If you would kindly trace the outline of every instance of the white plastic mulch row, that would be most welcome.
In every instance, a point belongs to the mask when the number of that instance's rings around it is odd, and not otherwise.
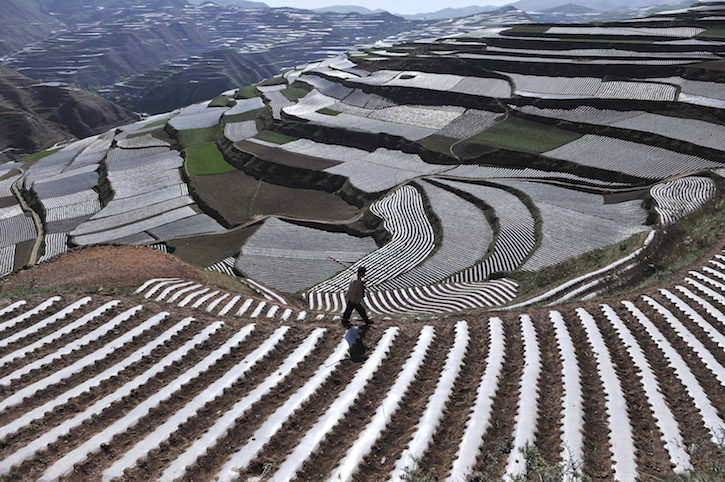
[[[460,321],[456,324],[454,344],[449,351],[434,392],[429,399],[424,413],[418,423],[409,443],[397,461],[390,479],[397,482],[402,480],[406,472],[416,470],[418,461],[430,447],[435,433],[438,428],[443,417],[444,411],[450,399],[453,388],[463,365],[463,359],[467,351],[469,340],[468,324],[464,321]]]
[[[435,165],[426,163],[417,155],[384,148],[379,148],[372,152],[344,146],[320,143],[304,139],[285,144],[282,148],[289,151],[337,161],[338,165],[325,169],[329,173],[348,177],[353,185],[366,192],[381,192],[420,176],[435,174],[449,170],[452,166]]]
[[[722,125],[695,119],[669,116],[640,111],[618,111],[587,106],[580,106],[573,109],[559,109],[539,108],[532,106],[522,106],[517,109],[533,115],[599,125],[604,125],[638,131],[653,133],[698,145],[720,150],[725,150],[725,131]]]
[[[130,411],[100,432],[97,433],[48,467],[39,479],[47,481],[54,480],[69,473],[75,464],[86,459],[90,454],[100,449],[102,444],[108,442],[116,435],[124,432],[134,426],[154,408],[196,379],[235,349],[239,347],[254,329],[254,325],[247,325],[232,336],[221,346],[208,355],[194,366],[180,374],[177,378],[149,397],[138,404]],[[94,409],[99,413],[113,402],[119,400],[133,389],[148,381],[147,374],[154,371],[155,367],[126,384],[115,392],[100,400],[89,409],[66,422],[44,436],[45,437],[57,431],[69,422],[77,422],[76,418],[83,417]],[[162,371],[158,370],[153,375]]]
[[[100,373],[76,386],[60,393],[54,398],[43,404],[27,412],[20,417],[2,427],[4,436],[8,436],[29,425],[33,422],[40,419],[57,407],[64,405],[69,401],[99,386],[103,381],[111,379],[133,364],[141,360],[153,351],[167,342],[190,324],[193,319],[187,318],[176,324],[157,337]],[[160,371],[172,362],[178,360],[190,350],[204,341],[222,326],[222,322],[216,322],[207,327],[184,345],[153,365],[151,372],[147,372],[147,378]]]
[[[703,345],[701,341],[694,336],[669,310],[647,295],[641,298],[665,319],[667,323],[684,342],[693,350],[696,355],[721,384],[725,386],[725,368],[719,363],[708,349]]]
[[[35,224],[32,218],[24,214],[20,214],[6,219],[0,219],[0,247],[5,247],[33,239],[37,238],[37,232]]]
[[[391,239],[387,244],[355,262],[349,269],[313,287],[311,291],[345,291],[350,281],[350,273],[354,273],[359,267],[367,267],[366,277],[370,286],[376,286],[407,272],[424,261],[434,249],[434,233],[425,211],[420,193],[413,186],[404,186],[369,207],[373,213],[385,221],[383,226],[391,235]]]
[[[294,292],[310,287],[336,274],[344,268],[340,263],[353,263],[377,249],[375,242],[370,238],[360,238],[343,233],[328,232],[282,221],[275,218],[269,218],[247,241],[242,248],[235,267],[247,276],[273,288],[286,292]]]
[[[491,112],[482,110],[468,109],[462,115],[451,122],[437,132],[437,135],[458,139],[464,139],[484,130],[491,126],[503,116],[503,113]]]
[[[662,225],[669,225],[688,214],[695,211],[715,195],[716,189],[715,183],[711,179],[703,177],[684,177],[651,187],[650,193],[656,202],[655,210],[659,214]]]
[[[612,187],[619,186],[624,187],[629,185],[627,184],[583,177],[573,174],[567,172],[545,171],[532,168],[509,168],[493,166],[484,166],[472,164],[464,164],[447,171],[443,174],[445,177],[478,180],[507,178],[546,179],[574,181],[581,184],[590,185]]]
[[[491,419],[493,400],[498,390],[500,375],[503,369],[504,353],[506,345],[503,329],[503,322],[499,317],[489,318],[489,333],[488,352],[485,362],[485,369],[476,393],[476,401],[470,412],[466,425],[450,474],[446,480],[450,482],[465,480],[472,470],[480,453],[481,447],[486,433],[491,424]]]
[[[99,217],[87,221],[71,232],[71,236],[77,236],[104,231],[112,230],[123,226],[141,221],[164,213],[170,211],[190,205],[194,203],[193,199],[189,195],[178,197],[165,201],[140,208],[109,216]]]
[[[615,204],[604,204],[603,196],[541,183],[518,181],[500,181],[500,183],[520,191],[530,197],[538,209],[542,218],[542,239],[540,245],[523,266],[523,269],[534,271],[559,263],[592,250],[602,248],[624,240],[635,234],[649,229],[644,225],[647,215],[641,205],[641,201],[634,200]]]
[[[377,314],[437,314],[465,310],[475,308],[500,306],[511,301],[517,296],[518,284],[507,279],[482,282],[464,283],[442,283],[387,290],[367,289],[364,304],[371,312]],[[336,313],[345,311],[345,292],[316,292],[303,293],[311,310],[325,311]],[[351,280],[354,273],[349,274]]]
[[[406,105],[399,105],[374,111],[369,116],[369,118],[402,124],[406,124],[421,127],[438,130],[443,128],[447,125],[461,116],[465,109],[449,110],[436,109],[431,107]]]
[[[533,248],[536,241],[534,220],[532,214],[524,203],[515,195],[502,189],[476,184],[446,181],[440,181],[454,188],[471,194],[493,208],[495,215],[498,219],[499,229],[492,252],[483,262],[468,268],[452,276],[450,280],[458,282],[484,281],[491,274],[498,271],[512,271],[517,269]]]
[[[388,281],[376,285],[380,289],[400,288],[428,284],[444,279],[452,273],[462,270],[474,264],[483,257],[493,239],[493,231],[482,211],[476,206],[451,192],[429,183],[422,183],[421,186],[430,203],[434,215],[439,219],[442,229],[442,238],[438,245],[438,249],[420,265]]]
[[[524,361],[523,372],[520,379],[517,412],[514,423],[514,436],[511,449],[505,471],[506,477],[513,478],[526,475],[527,463],[524,457],[523,450],[534,443],[538,417],[538,384],[542,368],[540,351],[534,327],[528,314],[520,316],[522,336],[524,345]]]
[[[253,390],[219,418],[209,430],[192,444],[163,472],[161,478],[167,480],[174,480],[186,473],[186,467],[193,465],[199,457],[203,456],[209,448],[213,447],[219,439],[223,438],[235,424],[237,419],[241,417],[289,375],[315,348],[325,332],[325,328],[318,328],[311,333],[293,353],[289,355],[277,369]]]
[[[0,197],[9,197],[14,196],[12,189],[13,184],[21,178],[21,175],[16,175],[0,181]]]
[[[236,276],[234,271],[235,265],[235,257],[228,257],[221,261],[206,267],[207,270],[215,271],[232,276]]]
[[[163,213],[138,222],[95,233],[74,236],[73,240],[76,244],[83,245],[97,244],[121,239],[132,235],[186,218],[198,214],[195,210],[188,206],[186,206]]]
[[[689,456],[685,449],[685,444],[683,440],[677,423],[659,388],[659,384],[645,355],[632,334],[613,309],[607,305],[602,305],[603,312],[609,322],[616,331],[618,336],[626,347],[630,357],[638,368],[645,393],[652,409],[658,427],[662,434],[662,441],[675,467],[675,473],[681,473],[692,469]]]
[[[147,281],[138,288],[134,293],[142,295],[146,298],[204,310],[219,316],[243,316],[251,318],[272,318],[284,321],[293,319],[298,320],[304,320],[308,314],[304,311],[298,311],[286,306],[286,302],[282,302],[277,299],[265,301],[253,298],[244,298],[240,295],[235,295],[190,281],[185,281],[178,278],[155,278]]]
[[[583,460],[584,452],[584,438],[583,431],[584,418],[583,397],[580,372],[573,343],[565,323],[560,313],[556,311],[550,311],[549,316],[555,331],[555,336],[562,363],[562,381],[563,385],[562,410],[561,458],[566,461],[571,460],[577,462]]]
[[[166,317],[167,313],[161,313],[150,318],[136,327],[84,357],[69,365],[16,391],[10,396],[0,402],[0,406],[3,410],[22,403],[24,399],[44,390],[53,385],[76,375],[86,368],[101,360],[126,343],[145,331],[157,325]],[[109,326],[113,327],[131,318],[140,310],[142,306],[137,306],[118,315],[108,322]],[[89,334],[87,339],[81,338],[67,347],[72,351],[79,349],[94,336]],[[12,386],[11,376],[5,381]]]
[[[372,450],[373,446],[386,428],[391,419],[400,407],[401,402],[415,378],[423,363],[429,348],[433,342],[435,335],[433,326],[424,326],[420,332],[418,340],[412,352],[400,371],[394,383],[390,388],[386,396],[378,407],[372,419],[359,435],[344,457],[340,461],[337,467],[328,479],[330,481],[344,480],[349,482],[355,474],[364,457]]]
[[[0,348],[3,348],[47,327],[52,325],[58,321],[63,319],[72,313],[91,301],[91,297],[85,297],[62,309],[56,313],[10,335],[0,339]]]
[[[647,316],[630,301],[622,301],[622,303],[645,329],[649,335],[668,360],[670,367],[674,370],[677,377],[684,386],[689,396],[693,401],[700,414],[705,427],[711,433],[711,440],[716,443],[725,424],[712,404],[698,381],[680,354],[675,350],[667,339],[655,325],[651,322]]]
[[[560,26],[547,28],[546,34],[585,35],[593,35],[632,36],[652,36],[675,37],[689,38],[702,33],[705,29],[697,27],[609,27],[587,26],[580,27]]]
[[[145,134],[131,137],[126,137],[121,139],[117,139],[117,146],[126,149],[133,149],[155,147],[168,147],[171,145],[166,141],[164,141],[155,137],[151,134]]]
[[[626,401],[610,355],[594,319],[589,313],[579,307],[576,311],[585,330],[597,364],[597,370],[605,395],[605,404],[609,429],[608,435],[612,453],[612,471],[617,480],[635,480],[638,476],[635,458],[635,450],[630,419],[628,414]]]
[[[67,233],[55,233],[51,234],[46,234],[44,239],[45,245],[45,251],[42,257],[37,261],[41,262],[46,261],[55,256],[68,251],[68,237]]]
[[[45,218],[46,222],[53,221],[57,221],[93,215],[101,210],[101,206],[97,191],[91,190],[85,190],[71,194],[58,197],[41,199],[41,202],[45,210],[46,214]]]
[[[562,99],[584,99],[589,98],[612,99],[626,99],[660,101],[676,101],[677,86],[663,82],[629,81],[603,81],[599,78],[593,77],[551,77],[501,72],[512,79],[516,87],[516,93],[523,96]]]
[[[118,318],[65,345],[43,357],[30,361],[4,376],[0,380],[0,385],[8,386],[15,380],[36,369],[61,358],[84,344],[94,341],[117,327],[124,319]],[[85,325],[119,303],[114,300],[79,318],[67,325],[34,342],[17,349],[13,352],[3,356],[0,360],[0,364],[5,364],[22,357],[42,346],[55,340]],[[37,330],[37,327],[33,327],[33,331]]]
[[[245,469],[254,459],[262,449],[282,427],[287,420],[308,400],[314,395],[333,372],[341,360],[347,355],[348,345],[344,341],[337,345],[333,352],[319,367],[306,383],[291,396],[274,413],[267,417],[266,421],[262,424],[242,448],[232,454],[217,474],[218,480],[223,481],[229,481],[237,479],[240,471]]]
[[[3,247],[0,247],[0,276],[4,276],[14,271],[14,269],[16,248],[15,244]]]
[[[342,419],[360,395],[387,356],[399,331],[397,326],[386,330],[375,349],[345,388],[332,403],[317,422],[310,429],[286,458],[278,467],[271,480],[278,481],[284,481],[291,480],[309,457],[313,454],[329,433]]]
[[[97,219],[121,214],[130,211],[146,207],[176,198],[187,196],[189,193],[188,186],[184,183],[180,183],[171,186],[163,187],[147,193],[121,199],[113,198],[104,209],[90,218]]]
[[[182,110],[179,114],[175,116],[168,122],[170,126],[177,130],[184,130],[206,128],[216,126],[219,122],[222,116],[228,109],[225,107],[206,107],[202,110],[187,111],[188,108]]]
[[[169,415],[166,421],[152,431],[130,448],[115,462],[102,473],[103,480],[112,480],[121,476],[126,469],[135,466],[138,460],[142,459],[151,451],[157,448],[166,440],[184,423],[193,417],[206,405],[223,395],[224,391],[244,379],[246,374],[270,353],[284,337],[290,327],[285,326],[279,328],[259,346],[174,413]]]
[[[721,167],[721,164],[695,156],[672,151],[659,147],[624,140],[588,134],[580,138],[553,150],[543,153],[544,156],[565,160],[592,167],[619,172],[647,179],[659,179],[678,174],[710,168]]]
[[[256,136],[258,132],[256,125],[256,121],[251,120],[249,121],[245,121],[233,123],[229,123],[225,125],[224,132],[225,137],[231,141],[236,142]]]

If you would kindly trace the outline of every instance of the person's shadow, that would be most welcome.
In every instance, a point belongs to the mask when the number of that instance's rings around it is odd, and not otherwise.
[[[369,325],[364,325],[359,327],[353,326],[350,327],[345,334],[345,339],[349,346],[350,359],[354,362],[364,362],[367,358],[367,348],[364,343],[364,339],[370,327]]]

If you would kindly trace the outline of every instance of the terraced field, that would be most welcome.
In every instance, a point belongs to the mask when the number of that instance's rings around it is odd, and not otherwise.
[[[212,297],[180,279],[152,279],[136,290],[148,299],[73,295],[4,299],[0,308],[0,423],[3,427],[0,472],[6,479],[150,479],[237,480],[263,475],[274,480],[358,480],[380,478],[402,479],[409,471],[434,469],[445,480],[461,480],[477,471],[494,480],[527,474],[525,454],[535,449],[547,464],[561,464],[566,478],[597,474],[612,480],[633,480],[657,473],[659,478],[706,467],[722,435],[725,379],[725,256],[716,251],[712,258],[704,260],[670,282],[630,297],[610,299],[599,305],[573,305],[521,313],[473,314],[466,320],[380,323],[368,337],[369,352],[364,362],[352,363],[337,328],[314,322],[300,323],[283,316],[281,324],[268,322],[263,309],[233,317],[209,318],[202,304],[231,304],[216,292]],[[197,311],[187,311],[157,302],[177,303],[184,296],[195,298]]]
[[[366,48],[290,68],[269,80],[223,92],[215,98],[140,121],[0,169],[0,271],[6,273],[55,257],[74,247],[106,243],[157,246],[205,268],[261,285],[306,305],[310,311],[340,312],[353,270],[366,266],[370,309],[380,314],[437,313],[521,303],[517,276],[531,276],[599,250],[625,249],[595,263],[590,274],[615,263],[611,277],[631,268],[631,254],[642,246],[624,244],[694,213],[717,195],[725,162],[723,143],[723,40],[717,33],[725,7],[716,4],[628,21],[565,25],[537,24],[507,25],[498,30],[459,31],[441,39],[411,36],[403,43]],[[594,277],[549,298],[592,296],[602,277]]]

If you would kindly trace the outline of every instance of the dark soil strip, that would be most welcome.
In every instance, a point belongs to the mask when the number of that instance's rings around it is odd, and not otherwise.
[[[420,460],[419,466],[423,472],[434,469],[443,480],[450,471],[473,406],[476,399],[476,393],[485,369],[485,360],[489,349],[490,335],[487,321],[469,322],[469,341],[467,350],[459,376],[454,386],[444,414],[439,427],[435,434],[430,448]]]
[[[116,376],[103,382],[98,386],[81,395],[70,400],[65,404],[59,406],[43,417],[29,426],[20,430],[6,439],[3,448],[13,447],[13,450],[30,442],[45,432],[82,411],[104,396],[115,391],[128,381],[143,373],[168,354],[179,347],[203,329],[203,323],[194,321],[190,326],[145,357],[127,368]]]
[[[697,323],[691,320],[689,316],[680,311],[679,308],[662,295],[653,295],[652,298],[654,299],[675,315],[680,322],[696,337],[721,365],[725,365],[725,351],[719,347]]]
[[[271,335],[272,331],[257,328],[239,347],[223,358],[207,372],[198,377],[157,407],[144,417],[131,429],[114,437],[103,450],[93,453],[81,464],[77,465],[74,471],[66,480],[71,481],[82,481],[99,478],[104,470],[110,466],[113,462],[183,407],[197,395],[241,361],[250,353],[258,347]],[[270,364],[270,360],[275,360],[281,354],[288,353],[297,341],[294,336],[285,336],[270,354],[249,372],[255,379],[259,377],[259,371],[263,372],[271,366],[275,367],[276,363]],[[156,463],[151,462],[150,469],[161,470]],[[123,415],[118,413],[109,420],[116,420]],[[150,473],[141,478],[148,480],[153,478]],[[248,385],[245,391],[251,389]],[[194,423],[192,418],[189,423]],[[158,451],[153,454],[158,456]]]
[[[79,445],[117,420],[144,400],[150,397],[221,345],[234,332],[223,327],[220,334],[213,336],[213,340],[204,344],[198,349],[192,350],[191,355],[186,357],[180,362],[169,367],[160,374],[119,402],[110,406],[100,414],[71,431],[68,435],[50,446],[48,450],[37,455],[17,470],[17,476],[24,480],[37,478],[46,467],[66,454]],[[257,333],[253,332],[242,345],[242,351],[249,352],[257,346],[260,340],[265,338],[264,333]],[[195,394],[209,381],[202,375],[196,379],[194,383],[187,386],[190,393]],[[97,457],[90,456],[89,460],[93,459],[100,463]],[[137,349],[135,343],[128,352]],[[141,430],[141,424],[131,430]],[[113,445],[115,439],[108,446],[109,450]],[[168,409],[162,417],[168,417]],[[127,448],[113,453],[125,452]],[[228,356],[222,362],[227,361],[232,357]],[[162,404],[160,408],[163,409],[168,404]],[[173,396],[171,401],[176,400]]]
[[[502,479],[509,456],[511,452],[520,391],[520,382],[524,364],[523,360],[524,348],[519,317],[511,317],[504,320],[503,326],[506,346],[503,367],[499,381],[499,386],[493,401],[490,426],[485,434],[481,451],[474,470],[482,473],[486,479],[497,480]]]
[[[541,372],[538,385],[539,389],[537,429],[535,436],[535,445],[545,460],[553,466],[561,461],[562,413],[562,399],[564,395],[563,378],[562,372],[563,368],[561,357],[556,340],[554,327],[547,315],[542,314],[531,317],[535,328],[541,356]]]
[[[436,336],[415,379],[411,384],[397,411],[391,419],[388,425],[361,464],[355,478],[359,480],[385,480],[392,470],[399,456],[409,443],[418,422],[422,416],[428,403],[429,398],[434,392],[448,353],[453,344],[455,334],[454,325],[442,325],[435,329]]]
[[[92,320],[80,327],[50,343],[45,344],[24,356],[8,363],[0,369],[0,377],[3,377],[26,365],[55,352],[74,340],[81,338],[96,329],[109,322],[112,318],[135,305],[121,303],[104,312]],[[89,308],[84,311],[82,307],[77,315],[74,313],[67,317],[67,323],[55,324],[47,331],[52,332],[56,331],[67,324],[71,323],[102,306],[105,302],[96,304],[91,301]],[[9,353],[22,346],[26,346],[42,337],[43,336],[34,336],[21,340],[22,344],[14,347],[6,353]],[[59,359],[52,363],[57,366]]]
[[[22,404],[11,407],[0,413],[0,423],[6,423],[32,408],[42,404],[110,367],[122,358],[120,355],[129,354],[137,349],[137,344],[151,339],[169,327],[169,320],[164,320],[149,333],[137,337],[133,343],[129,343],[120,350],[113,351],[107,358],[102,360],[74,375],[48,387],[25,400]],[[120,325],[120,329],[111,332],[85,347],[69,354],[61,359],[33,370],[19,379],[14,381],[10,387],[1,387],[0,393],[4,392],[4,398],[27,386],[32,383],[51,375],[85,357],[90,353],[110,342],[147,320],[152,315],[144,310],[141,310]]]
[[[708,443],[710,436],[696,407],[685,387],[677,377],[674,369],[670,366],[669,362],[645,329],[627,309],[622,304],[613,304],[612,307],[633,335],[648,361],[656,377],[661,391],[676,420],[685,444],[689,447],[705,447]],[[701,468],[709,463],[708,453],[691,453],[693,465],[697,468]]]
[[[126,480],[156,479],[160,477],[164,469],[180,455],[195,440],[201,436],[226,412],[235,404],[261,383],[277,369],[292,352],[302,344],[309,332],[308,330],[290,330],[285,337],[271,353],[248,372],[243,379],[225,391],[223,395],[208,403],[192,418],[185,423],[166,441],[157,449],[150,452],[147,457],[135,467],[126,472]]]
[[[701,306],[696,302],[688,297],[678,290],[673,289],[669,290],[681,299],[700,315],[717,331],[721,334],[725,334],[725,324],[722,323],[710,314]],[[694,294],[699,296],[705,301],[710,303],[714,308],[719,309],[722,313],[723,307],[714,302],[714,300],[709,299],[701,293],[698,293],[691,289]]]
[[[316,393],[282,426],[277,435],[273,437],[247,469],[246,476],[251,477],[257,476],[265,471],[265,467],[277,467],[282,463],[304,435],[326,411],[341,391],[345,388],[361,365],[345,357]],[[372,337],[366,343],[372,352],[385,331],[377,326],[368,336]],[[275,469],[268,469],[268,473],[272,473]],[[394,343],[392,349],[398,344]]]
[[[394,383],[405,362],[409,357],[418,339],[419,331],[413,332],[406,331],[399,334],[388,355],[382,363],[377,371],[364,388],[362,392],[346,414],[328,435],[318,448],[307,460],[297,474],[298,478],[305,481],[315,479],[327,478],[337,466],[340,461],[370,421],[391,387]]]
[[[77,300],[72,297],[70,300],[62,299],[56,302],[44,310],[37,313],[7,329],[0,332],[0,339],[4,339],[37,323],[48,317],[52,316]],[[0,321],[4,322],[14,318],[34,309],[43,302],[35,302],[28,300],[27,304],[22,306],[4,317]],[[2,350],[8,351],[6,348]]]
[[[596,359],[588,342],[588,337],[576,313],[572,310],[562,310],[562,315],[573,343],[580,372],[582,389],[584,416],[583,422],[584,444],[583,450],[584,456],[582,471],[593,480],[614,480],[611,468],[612,463],[609,440],[610,429],[605,404],[605,396],[600,378],[597,371]]]
[[[187,473],[184,479],[189,481],[206,480],[211,480],[232,454],[247,443],[256,431],[266,420],[273,413],[306,383],[335,349],[340,341],[339,334],[334,331],[323,338],[314,352],[274,389],[257,403],[243,416],[237,420],[233,428],[213,447],[208,450]]]
[[[725,388],[719,382],[711,370],[709,370],[693,349],[678,336],[675,331],[664,318],[647,303],[641,299],[637,299],[635,304],[663,334],[672,346],[680,355],[686,363],[700,384],[721,418],[725,418]]]
[[[610,355],[627,404],[627,410],[631,426],[636,453],[637,470],[643,480],[659,480],[673,475],[668,453],[665,449],[662,440],[662,434],[659,429],[643,387],[640,373],[614,329],[601,311],[589,311],[597,323]]]
[[[92,301],[79,307],[72,312],[67,314],[62,318],[55,321],[44,328],[35,330],[22,338],[1,348],[0,349],[0,357],[9,354],[42,338],[54,332],[75,321],[79,318],[101,306],[102,305]],[[51,315],[44,317],[42,318],[47,318]],[[73,299],[73,302],[78,301]],[[17,333],[19,330],[15,330]]]

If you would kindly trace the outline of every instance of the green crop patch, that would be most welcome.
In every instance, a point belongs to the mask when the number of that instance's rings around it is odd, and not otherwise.
[[[289,87],[280,91],[287,99],[291,101],[296,102],[303,97],[308,94],[309,91],[305,89],[297,87]]]
[[[236,114],[228,116],[224,116],[223,120],[227,123],[241,122],[243,121],[256,120],[265,110],[265,108],[261,108],[250,111],[245,112],[240,114]]]
[[[216,135],[217,129],[216,127],[209,127],[207,128],[191,129],[178,131],[178,138],[183,147],[188,148],[198,144],[212,141]]]
[[[434,134],[417,141],[419,144],[431,151],[443,154],[447,156],[451,156],[451,152],[450,150],[452,145],[457,142],[457,139]]]
[[[226,107],[230,106],[230,102],[227,96],[221,95],[219,96],[218,96],[209,103],[207,107]]]
[[[284,84],[285,82],[284,78],[280,76],[270,78],[266,79],[259,84],[259,85],[264,86],[270,86]]]
[[[50,149],[52,150],[43,151],[28,156],[21,159],[19,162],[33,162],[49,156],[59,151],[62,148]]]
[[[167,117],[159,119],[158,119],[145,125],[144,128],[156,127],[165,125],[170,119],[172,117]]]
[[[255,138],[265,141],[277,144],[284,144],[298,139],[292,137],[276,132],[267,130],[263,130],[258,133]]]
[[[725,38],[725,28],[719,27],[714,28],[709,28],[697,35],[696,37],[701,38],[714,38],[721,39]]]
[[[190,175],[204,175],[225,173],[237,170],[225,161],[217,146],[212,142],[200,143],[186,149],[186,168]]]
[[[342,112],[327,108],[322,108],[318,110],[315,112],[322,114],[330,116],[336,116],[340,114]]]
[[[247,99],[257,97],[260,95],[255,85],[248,85],[237,90],[234,96],[237,99]]]
[[[455,150],[468,144],[481,144],[501,148],[539,153],[551,150],[580,138],[582,134],[561,129],[545,124],[537,123],[516,117],[510,116],[507,120],[497,123],[485,130],[466,139],[456,146]]]

